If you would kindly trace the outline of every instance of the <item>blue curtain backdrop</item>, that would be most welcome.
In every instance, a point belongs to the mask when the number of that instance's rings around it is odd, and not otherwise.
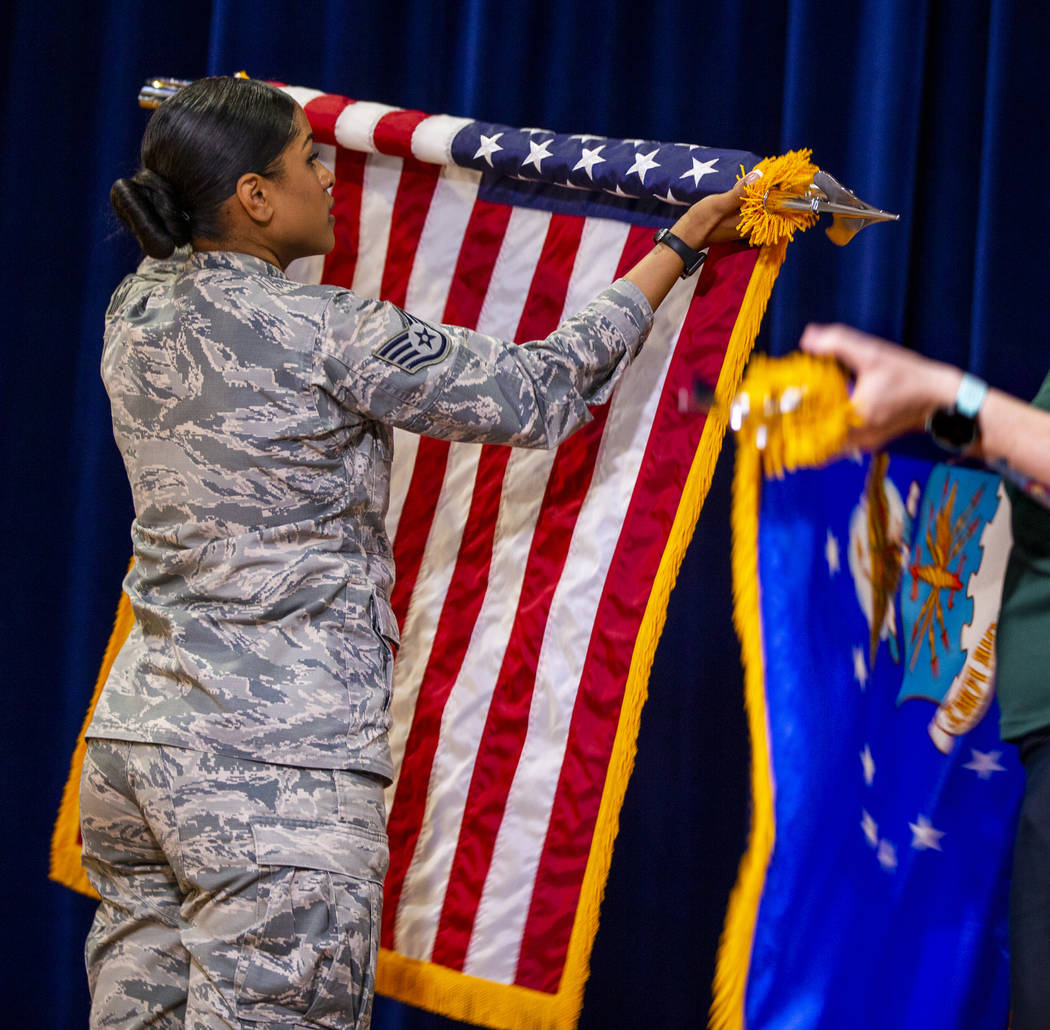
[[[1044,306],[1050,151],[1047,59],[1049,9],[1034,0],[750,0],[701,6],[690,0],[390,0],[376,4],[298,0],[46,3],[15,0],[0,13],[2,145],[3,357],[0,361],[4,534],[2,715],[5,929],[0,946],[7,1025],[56,1028],[85,1026],[87,998],[80,953],[93,906],[46,880],[49,834],[72,748],[108,633],[129,549],[130,503],[98,374],[101,320],[109,293],[137,256],[108,210],[111,180],[134,169],[145,116],[135,105],[136,89],[150,75],[195,76],[236,71],[408,107],[562,130],[699,142],[772,154],[800,146],[864,198],[903,215],[899,224],[868,229],[842,251],[815,229],[794,244],[760,342],[774,352],[790,350],[808,320],[843,320],[975,370],[1008,390],[1030,397],[1050,364]],[[582,1027],[703,1027],[721,918],[745,840],[748,815],[746,738],[737,647],[730,622],[727,452],[675,592],[642,723],[637,769],[626,800],[582,1018]],[[455,1025],[387,1002],[377,1010],[376,1030]]]

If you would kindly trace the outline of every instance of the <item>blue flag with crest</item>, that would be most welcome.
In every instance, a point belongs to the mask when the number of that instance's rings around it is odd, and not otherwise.
[[[1007,901],[1011,852],[1023,777],[1014,749],[998,740],[994,641],[1003,573],[1010,542],[1009,505],[998,479],[987,472],[882,453],[761,483],[755,543],[756,611],[737,616],[755,620],[762,653],[747,654],[751,717],[756,805],[751,845],[732,906],[726,933],[752,933],[745,970],[720,970],[723,994],[735,975],[741,994],[738,1015],[724,1006],[715,1024],[762,1030],[885,1030],[1004,1030],[1008,1020]],[[735,533],[749,532],[735,513]]]

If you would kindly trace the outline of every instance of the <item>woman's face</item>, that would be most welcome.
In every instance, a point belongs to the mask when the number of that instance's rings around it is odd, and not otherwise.
[[[311,127],[302,108],[296,105],[294,134],[280,156],[280,174],[270,180],[275,214],[269,227],[273,249],[284,268],[296,258],[329,253],[334,246],[334,217],[331,213],[333,201],[329,191],[335,181],[332,172],[319,160]]]

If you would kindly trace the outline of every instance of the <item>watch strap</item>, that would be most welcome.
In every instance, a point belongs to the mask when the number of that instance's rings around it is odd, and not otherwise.
[[[988,385],[982,380],[967,372],[963,376],[957,391],[954,407],[957,412],[967,417],[976,419],[981,409],[988,391]]]
[[[662,228],[655,233],[653,238],[655,244],[663,244],[673,250],[683,261],[684,269],[679,278],[685,279],[696,273],[704,263],[706,252],[693,249],[667,228]]]
[[[955,401],[950,407],[938,409],[931,414],[925,427],[936,443],[948,450],[955,452],[964,452],[980,439],[978,416],[989,388],[985,382],[969,373],[965,372],[957,390]]]

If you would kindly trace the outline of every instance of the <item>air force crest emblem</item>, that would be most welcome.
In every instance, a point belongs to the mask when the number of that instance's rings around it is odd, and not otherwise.
[[[404,327],[374,351],[377,357],[411,374],[425,367],[439,363],[447,357],[451,349],[450,340],[441,330],[399,310]]]

